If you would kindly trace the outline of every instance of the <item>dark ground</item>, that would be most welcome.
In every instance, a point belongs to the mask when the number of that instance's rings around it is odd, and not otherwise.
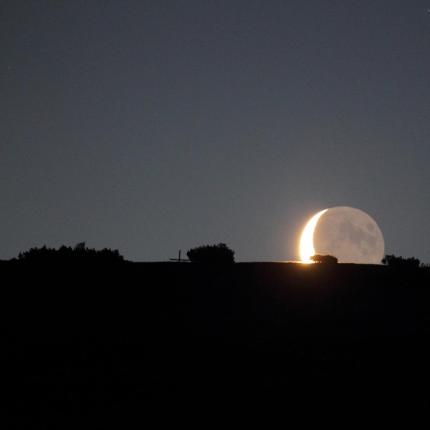
[[[17,262],[2,262],[0,266],[3,281],[0,301],[5,350],[2,381],[8,395],[6,406],[17,428],[108,428],[132,428],[124,422],[144,419],[161,406],[160,420],[172,415],[174,408],[194,416],[200,407],[210,407],[219,417],[231,406],[237,411],[241,404],[257,404],[274,397],[290,411],[295,408],[360,407],[428,407],[430,385],[430,270],[400,271],[381,266],[341,265],[332,266],[271,263],[239,263],[224,267],[182,263],[126,263],[108,266],[34,265]]]

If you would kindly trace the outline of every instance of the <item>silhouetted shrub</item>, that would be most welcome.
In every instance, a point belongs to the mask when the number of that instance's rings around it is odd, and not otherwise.
[[[389,255],[385,255],[381,262],[385,265],[390,266],[388,267],[405,268],[413,269],[421,267],[420,266],[420,260],[416,258],[412,257],[408,258],[405,258],[401,256]]]
[[[222,243],[216,245],[207,245],[198,247],[191,249],[186,253],[188,257],[191,262],[206,263],[234,263],[234,251],[229,248],[226,244]]]
[[[18,255],[18,260],[21,261],[35,263],[42,263],[51,262],[55,263],[82,262],[112,263],[124,261],[123,256],[119,254],[119,250],[113,250],[106,248],[99,250],[92,249],[85,246],[85,242],[76,244],[75,248],[63,246],[58,249],[50,248],[44,246],[41,248],[32,248],[28,251],[22,252]]]
[[[324,255],[316,254],[310,257],[310,258],[314,263],[325,264],[330,264],[330,265],[339,263],[338,262],[338,260],[336,257],[329,255]]]

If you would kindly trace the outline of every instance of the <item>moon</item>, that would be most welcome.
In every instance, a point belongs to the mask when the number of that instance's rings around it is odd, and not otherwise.
[[[299,246],[300,258],[303,263],[311,263],[310,257],[315,254],[333,255],[342,263],[375,264],[380,264],[384,254],[384,240],[381,230],[373,218],[364,211],[350,207],[343,206],[325,209],[313,215],[306,224],[302,232]]]

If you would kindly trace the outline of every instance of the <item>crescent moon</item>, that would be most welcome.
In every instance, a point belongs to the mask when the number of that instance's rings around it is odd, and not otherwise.
[[[299,250],[301,261],[303,263],[312,263],[311,256],[315,255],[315,251],[314,246],[313,237],[315,229],[320,218],[328,209],[324,209],[311,217],[306,224],[302,232],[300,239]]]

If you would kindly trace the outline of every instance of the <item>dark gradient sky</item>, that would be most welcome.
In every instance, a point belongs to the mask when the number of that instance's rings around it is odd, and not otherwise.
[[[299,231],[308,217],[323,208],[344,205],[360,208],[375,218],[384,234],[387,252],[430,260],[430,26],[429,1],[412,0],[208,1],[204,0],[172,1],[34,1],[0,1],[0,258],[9,258],[32,246],[56,246],[86,241],[88,246],[118,248],[125,257],[135,260],[164,260],[199,244],[225,242],[236,250],[237,260],[272,260],[295,259]]]

